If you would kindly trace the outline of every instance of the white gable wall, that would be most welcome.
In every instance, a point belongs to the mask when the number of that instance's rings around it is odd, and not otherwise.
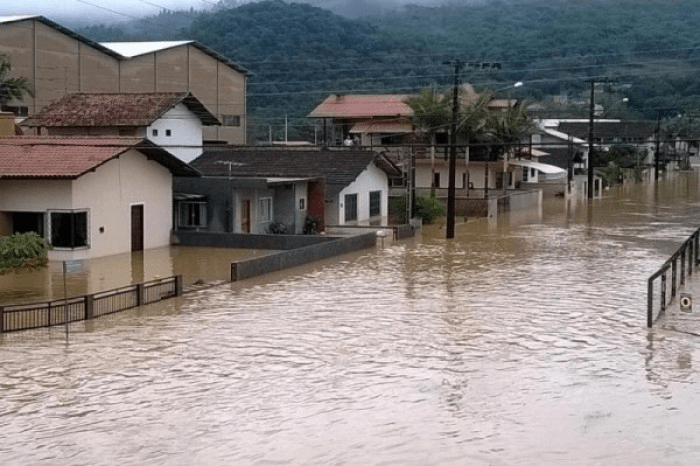
[[[104,256],[131,251],[131,206],[140,204],[144,206],[144,249],[169,245],[172,225],[172,177],[169,170],[156,162],[148,160],[146,156],[136,150],[130,150],[124,154],[74,181],[72,203],[74,210],[89,209],[88,227],[91,245],[89,249],[70,251],[74,259]]]
[[[340,192],[338,200],[338,224],[341,225],[345,224],[345,211],[344,207],[345,195],[352,194],[358,194],[358,217],[356,222],[346,222],[349,224],[366,224],[370,221],[369,208],[369,193],[373,191],[381,191],[381,216],[384,220],[388,215],[388,178],[385,172],[380,169],[372,162],[365,171],[361,173],[356,180],[349,185]]]
[[[202,132],[202,123],[200,119],[182,103],[180,103],[172,109],[167,112],[160,118],[147,128],[147,133],[146,137],[174,155],[184,162],[189,162],[199,156],[202,152],[203,137]],[[157,136],[154,136],[154,130],[157,130]],[[170,136],[167,135],[170,130]]]

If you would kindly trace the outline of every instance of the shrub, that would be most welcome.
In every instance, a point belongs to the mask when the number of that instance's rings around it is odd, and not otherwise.
[[[21,233],[0,237],[0,274],[4,274],[11,270],[26,268],[32,269],[47,266],[48,262],[48,251],[50,247],[44,239],[35,232],[30,232],[26,233]]]
[[[433,196],[428,197],[420,196],[416,197],[414,213],[415,211],[415,216],[422,219],[423,223],[429,224],[441,217],[445,215],[445,207],[442,202],[437,197]]]

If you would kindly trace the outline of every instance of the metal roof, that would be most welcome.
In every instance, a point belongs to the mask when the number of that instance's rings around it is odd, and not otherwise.
[[[200,50],[213,58],[238,71],[247,75],[254,75],[250,71],[210,48],[199,43],[193,40],[186,40],[182,41],[164,41],[142,42],[106,42],[99,44],[106,48],[124,58],[132,58],[146,54],[183,46],[192,46]]]

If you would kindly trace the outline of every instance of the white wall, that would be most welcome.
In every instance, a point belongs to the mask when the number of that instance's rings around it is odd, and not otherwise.
[[[170,232],[172,228],[172,177],[169,170],[156,162],[148,160],[146,156],[136,150],[131,150],[73,182],[72,209],[89,208],[90,250],[74,251],[73,258],[98,257],[131,251],[131,206],[139,204],[144,205],[144,249],[170,245]]]
[[[464,189],[463,179],[468,170],[467,182],[472,184],[473,189],[483,189],[485,185],[485,174],[486,166],[485,162],[470,162],[467,167],[464,160],[458,160],[456,166],[455,189]],[[422,160],[416,164],[416,188],[430,188],[432,183],[433,176],[433,172],[430,160],[426,161]],[[447,162],[441,158],[435,160],[434,172],[440,174],[440,186],[436,186],[436,188],[448,189],[449,180],[449,167]],[[494,188],[496,181],[496,173],[503,170],[503,164],[500,162],[491,162],[488,167],[489,173],[489,189]]]
[[[147,138],[165,149],[183,161],[188,163],[197,157],[202,153],[202,145],[203,141],[201,120],[183,104],[181,103],[167,112],[160,118],[147,128]],[[157,136],[152,135],[154,130],[158,132]],[[166,135],[169,129],[171,133],[170,137]]]
[[[72,197],[72,182],[68,180],[0,180],[0,211],[43,212],[52,209],[71,209]]]
[[[385,219],[388,215],[388,178],[385,172],[376,167],[374,163],[371,163],[366,170],[361,173],[356,180],[340,192],[338,200],[338,224],[341,225],[345,224],[345,216],[344,203],[345,195],[350,194],[358,194],[358,217],[357,222],[347,222],[350,224],[359,224],[366,223],[370,220],[369,211],[369,193],[373,191],[381,191],[381,217]]]

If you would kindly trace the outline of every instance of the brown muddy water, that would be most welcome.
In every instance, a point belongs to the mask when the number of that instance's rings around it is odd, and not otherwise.
[[[646,280],[700,223],[697,174],[683,174],[654,186],[637,186],[610,191],[590,205],[549,198],[542,210],[460,225],[455,241],[446,241],[439,227],[426,228],[422,237],[243,282],[215,287],[162,303],[71,326],[3,335],[0,343],[0,465],[554,465],[694,465],[700,457],[698,404],[700,377],[693,365],[700,356],[700,337],[664,329],[645,329]],[[197,255],[202,272],[211,270],[221,253]],[[157,271],[168,276],[177,265]]]

